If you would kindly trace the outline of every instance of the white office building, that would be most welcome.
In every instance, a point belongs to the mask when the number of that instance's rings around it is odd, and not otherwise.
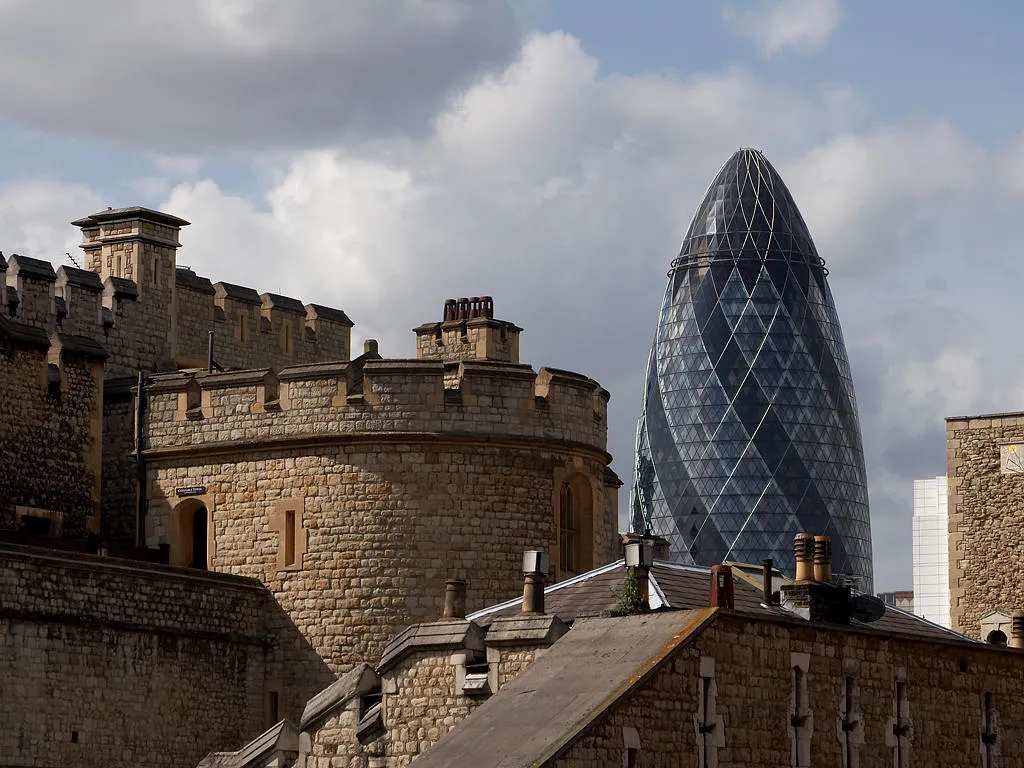
[[[943,626],[950,627],[947,486],[947,476],[914,481],[913,552],[914,613]]]

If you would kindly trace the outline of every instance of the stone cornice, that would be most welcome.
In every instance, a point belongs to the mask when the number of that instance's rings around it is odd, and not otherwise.
[[[198,444],[156,447],[144,449],[141,455],[149,461],[216,456],[244,453],[272,453],[284,450],[308,448],[321,448],[334,445],[381,443],[426,443],[440,445],[449,444],[461,446],[471,445],[514,448],[523,446],[540,447],[574,454],[608,465],[612,459],[610,453],[587,444],[573,441],[538,438],[528,436],[488,435],[469,433],[409,432],[370,432],[336,433],[256,438]]]

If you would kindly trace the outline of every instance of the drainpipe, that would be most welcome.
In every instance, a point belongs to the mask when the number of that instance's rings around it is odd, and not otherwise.
[[[146,497],[146,472],[144,459],[142,454],[143,442],[144,383],[144,373],[140,370],[138,374],[135,416],[135,453],[137,484],[137,511],[136,544],[140,549],[145,548],[145,520],[147,508]]]

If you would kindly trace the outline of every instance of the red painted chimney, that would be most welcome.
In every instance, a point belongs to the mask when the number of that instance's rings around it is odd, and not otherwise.
[[[716,565],[711,568],[710,607],[734,608],[734,594],[733,577],[731,567],[726,565]]]

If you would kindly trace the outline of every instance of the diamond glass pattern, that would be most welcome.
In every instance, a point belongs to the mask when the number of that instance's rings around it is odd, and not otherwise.
[[[849,364],[825,269],[797,207],[780,176],[760,152],[742,148],[720,170],[695,215],[671,271],[648,366],[643,413],[638,424],[635,473],[630,505],[632,530],[652,532],[670,539],[673,559],[687,564],[710,565],[729,560],[757,563],[768,557],[785,570],[794,571],[793,536],[800,530],[832,537],[834,573],[866,593],[872,590],[872,561],[866,476],[856,403]]]

